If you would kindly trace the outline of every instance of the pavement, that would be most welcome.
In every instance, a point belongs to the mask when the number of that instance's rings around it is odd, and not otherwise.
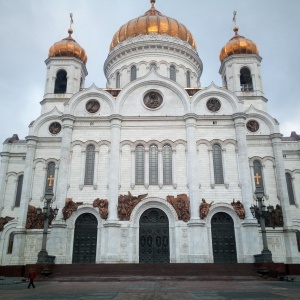
[[[160,278],[152,278],[136,280],[133,278],[127,281],[125,277],[120,280],[110,280],[104,281],[100,278],[81,277],[68,280],[66,278],[58,279],[38,279],[35,281],[36,289],[27,289],[28,282],[24,282],[22,278],[3,278],[0,282],[0,299],[10,300],[19,299],[37,300],[41,299],[66,300],[64,299],[81,300],[89,299],[110,300],[195,300],[199,299],[204,300],[243,299],[257,299],[261,300],[268,299],[300,299],[300,282],[289,282],[273,280],[267,280],[260,278],[256,280],[243,280],[243,278],[238,278],[241,280],[213,280],[207,281],[194,279],[196,280]]]

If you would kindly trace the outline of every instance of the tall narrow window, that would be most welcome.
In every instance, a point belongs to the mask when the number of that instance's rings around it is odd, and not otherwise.
[[[47,176],[46,181],[45,192],[52,193],[53,191],[54,184],[55,172],[55,164],[54,162],[50,162],[47,167]]]
[[[172,150],[171,146],[167,145],[166,144],[163,148],[163,184],[166,185],[171,185],[172,183]]]
[[[23,179],[23,177],[25,176],[21,175],[18,177],[17,188],[15,203],[15,207],[19,207],[20,206],[21,196],[22,191]]]
[[[262,170],[262,166],[260,161],[256,160],[253,162],[254,178],[255,182],[255,186],[258,187],[258,186],[262,187],[263,190],[264,188],[263,179]]]
[[[227,88],[227,79],[225,75],[224,78],[224,87]]]
[[[253,91],[252,77],[249,69],[245,67],[243,67],[240,71],[240,79],[241,91],[245,92],[249,92]]]
[[[120,74],[121,73],[117,72],[116,77],[116,88],[118,88],[119,90],[120,86]]]
[[[12,232],[9,236],[9,238],[7,250],[7,254],[12,254],[13,249],[14,237],[14,233]]]
[[[95,146],[93,145],[88,145],[86,151],[86,156],[85,173],[85,177],[84,184],[87,185],[93,185],[94,173],[95,154]]]
[[[170,68],[170,79],[174,81],[176,81],[176,69],[174,65],[171,65]]]
[[[150,146],[149,155],[149,184],[152,185],[157,185],[158,183],[158,151],[157,146],[153,145]]]
[[[295,200],[294,195],[292,182],[292,178],[290,174],[289,173],[285,173],[287,186],[288,191],[289,201],[291,205],[295,205]]]
[[[191,75],[190,71],[187,71],[186,76],[187,88],[190,88],[191,86]]]
[[[215,184],[224,184],[223,171],[222,154],[222,150],[220,145],[216,144],[212,146],[213,152],[213,160],[214,174]]]
[[[145,150],[143,146],[141,145],[140,145],[136,147],[135,156],[135,181],[136,185],[143,185],[144,183],[144,176],[145,154]]]
[[[67,72],[63,70],[62,70],[58,72],[56,76],[54,92],[55,94],[58,93],[66,93],[67,85]]]
[[[136,66],[132,66],[131,69],[131,76],[130,80],[132,81],[136,80],[137,76],[137,70]]]

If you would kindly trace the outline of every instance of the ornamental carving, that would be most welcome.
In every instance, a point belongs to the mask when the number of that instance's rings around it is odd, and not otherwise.
[[[95,199],[93,203],[93,207],[98,207],[99,211],[100,217],[105,220],[108,218],[108,200],[104,199],[100,199],[99,198]]]
[[[71,216],[73,212],[77,210],[78,206],[82,204],[84,202],[74,202],[73,203],[72,198],[66,198],[66,202],[64,207],[62,211],[64,219],[65,220],[67,220]]]
[[[240,219],[245,219],[245,210],[243,204],[238,200],[236,203],[234,198],[233,201],[231,204],[234,210]]]
[[[40,214],[43,216],[38,216],[37,212],[37,208],[31,205],[28,205],[27,220],[26,225],[26,229],[43,229],[44,225],[44,222],[43,213]],[[49,224],[51,224],[52,218],[49,218]]]
[[[179,194],[176,199],[174,196],[167,196],[167,200],[174,208],[178,216],[178,219],[184,221],[184,222],[188,222],[190,219],[190,202],[188,196],[185,194]]]
[[[58,134],[61,130],[61,124],[57,122],[54,122],[50,124],[49,129],[50,133],[54,135]]]
[[[0,232],[3,231],[5,225],[10,221],[14,219],[14,218],[6,216],[6,217],[3,218],[2,216],[0,219]]]
[[[86,110],[90,113],[97,113],[95,112],[99,111],[100,107],[100,103],[96,100],[92,99],[93,100],[89,100],[86,104]]]
[[[282,209],[280,205],[276,205],[276,207],[271,214],[270,213],[267,219],[266,217],[265,224],[266,222],[266,227],[274,227],[272,228],[279,227],[283,227],[284,223],[283,218]]]
[[[212,205],[214,201],[210,202],[212,203],[207,203],[205,199],[203,197],[202,199],[202,203],[200,204],[199,215],[200,213],[200,218],[202,219],[206,218],[207,214],[208,215],[210,208]]]
[[[221,104],[219,100],[215,98],[211,98],[207,101],[206,105],[209,111],[210,110],[212,112],[216,112],[220,110],[221,106]]]
[[[163,99],[161,95],[157,92],[153,91],[149,92],[144,96],[144,103],[146,106],[147,107],[151,109],[155,109],[161,106]]]
[[[127,221],[130,220],[130,216],[133,210],[138,203],[148,195],[149,194],[146,194],[140,195],[136,197],[131,195],[130,191],[129,193],[128,191],[128,195],[119,195],[118,200],[118,216],[119,220],[123,221]]]
[[[251,121],[248,121],[246,125],[247,129],[251,132],[257,132],[259,129],[259,124],[258,122],[254,120],[249,120]]]

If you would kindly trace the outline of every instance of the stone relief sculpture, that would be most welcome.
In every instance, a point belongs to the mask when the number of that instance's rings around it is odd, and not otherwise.
[[[243,204],[238,200],[236,203],[234,198],[233,201],[231,204],[233,207],[233,208],[240,219],[245,219],[245,210]]]
[[[140,195],[136,197],[131,195],[130,191],[129,193],[128,191],[128,195],[123,195],[121,194],[118,198],[118,216],[119,220],[123,221],[127,221],[130,220],[130,216],[134,208],[141,200],[145,198],[148,194],[146,194]]]
[[[98,199],[95,199],[93,203],[93,207],[98,207],[99,209],[99,213],[101,218],[105,220],[108,218],[108,200],[106,199],[102,199],[96,198]]]
[[[14,218],[7,216],[3,218],[2,216],[0,219],[0,232],[3,231],[4,226],[10,221],[14,219]]]
[[[66,202],[64,207],[62,211],[64,218],[64,220],[67,220],[71,216],[73,212],[77,210],[78,206],[82,204],[84,202],[74,202],[73,203],[72,198],[66,198]]]
[[[27,220],[26,225],[26,229],[43,229],[44,223],[43,213],[40,214],[43,215],[39,217],[37,213],[37,208],[31,205],[28,205]],[[49,218],[49,225],[51,224],[52,218]]]
[[[188,196],[185,194],[179,194],[176,199],[174,196],[167,196],[167,200],[174,208],[178,216],[178,219],[184,221],[184,222],[188,222],[190,219],[190,202]]]
[[[283,227],[284,224],[282,210],[281,206],[277,204],[274,210],[273,211],[265,221],[267,227],[274,227],[272,228],[279,227]]]
[[[214,201],[210,202],[212,203],[207,203],[205,199],[203,197],[202,199],[202,203],[200,205],[200,218],[203,219],[208,215],[210,208],[212,205]]]

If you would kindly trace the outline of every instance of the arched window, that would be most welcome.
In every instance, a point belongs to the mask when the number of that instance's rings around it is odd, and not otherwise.
[[[191,86],[191,75],[190,71],[187,71],[186,76],[187,88],[190,88]]]
[[[22,175],[21,174],[18,178],[17,189],[15,203],[15,207],[19,207],[20,206],[21,196],[22,191],[23,179],[24,176]]]
[[[121,73],[117,72],[116,77],[116,88],[118,88],[119,90],[120,86],[120,74]]]
[[[54,184],[55,172],[55,163],[53,162],[49,162],[47,168],[47,176],[46,181],[45,192],[47,192],[52,193],[53,191]]]
[[[292,178],[290,174],[289,173],[285,173],[287,186],[288,191],[289,201],[291,205],[295,205],[295,200],[294,195],[292,182]]]
[[[224,78],[224,87],[227,88],[227,79],[225,75]]]
[[[240,79],[241,91],[246,92],[254,91],[253,90],[252,77],[249,69],[245,67],[243,67],[240,71]]]
[[[224,184],[223,171],[222,154],[222,150],[220,145],[216,144],[212,146],[213,154],[213,160],[214,174],[215,184]]]
[[[157,185],[158,183],[158,151],[157,146],[153,145],[150,146],[149,155],[149,184],[152,185]]]
[[[86,154],[85,173],[85,177],[84,184],[87,185],[93,185],[94,176],[94,172],[95,154],[95,146],[93,145],[88,145],[86,150]]]
[[[258,186],[264,189],[263,179],[262,170],[262,166],[260,161],[256,160],[253,162],[254,178],[255,182],[255,186],[258,187]]]
[[[62,70],[58,72],[56,76],[54,92],[55,94],[58,93],[66,93],[67,85],[67,72],[64,70]]]
[[[176,69],[174,65],[171,65],[170,68],[170,79],[174,81],[176,81]]]
[[[132,81],[136,80],[137,76],[137,70],[136,66],[132,66],[131,68],[131,72],[130,81]]]
[[[143,185],[144,183],[144,174],[145,156],[145,150],[143,146],[141,145],[140,145],[136,147],[135,156],[135,181],[136,185]]]
[[[14,233],[12,232],[9,236],[9,238],[7,250],[7,254],[12,254],[13,249],[14,237]]]
[[[167,145],[166,144],[163,148],[163,184],[166,185],[171,185],[172,183],[172,150],[171,146]]]

